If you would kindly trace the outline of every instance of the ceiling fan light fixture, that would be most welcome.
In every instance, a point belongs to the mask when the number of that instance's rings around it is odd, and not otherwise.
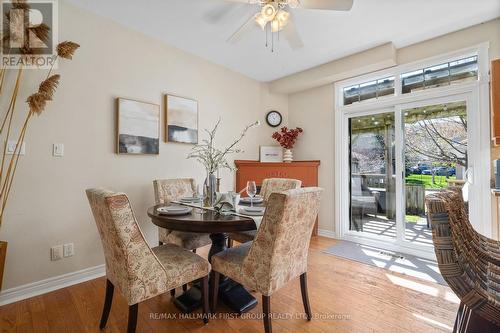
[[[262,15],[261,13],[257,13],[254,19],[256,23],[260,26],[262,30],[264,30],[268,22]]]
[[[262,17],[267,21],[265,22],[271,22],[274,18],[276,15],[276,9],[274,5],[270,4],[266,4],[266,5],[262,7],[261,13]]]
[[[271,25],[271,29],[273,33],[283,30],[289,21],[290,13],[287,12],[283,10],[279,10],[274,19],[272,20]]]
[[[280,25],[284,27],[288,22],[290,17],[290,13],[284,10],[279,10],[274,19],[279,21]]]
[[[271,30],[274,34],[275,33],[282,30],[283,28],[280,23],[277,19],[274,19],[271,23]]]

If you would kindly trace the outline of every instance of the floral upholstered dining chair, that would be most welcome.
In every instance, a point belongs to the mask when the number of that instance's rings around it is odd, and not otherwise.
[[[260,193],[266,203],[272,193],[284,191],[292,189],[296,189],[301,187],[303,181],[295,179],[277,178],[268,178],[263,180]]]
[[[125,194],[108,191],[101,189],[88,189],[86,192],[101,239],[105,257],[106,275],[106,295],[100,325],[101,329],[105,328],[111,307],[114,289],[117,288],[121,296],[125,298],[129,306],[128,327],[128,333],[135,332],[137,324],[138,304],[189,282],[202,279],[202,292],[204,315],[204,322],[208,324],[208,275],[210,268],[209,262],[197,255],[179,246],[172,244],[162,245],[154,248],[150,248],[141,232],[128,198]]]
[[[153,185],[155,197],[155,201],[157,205],[162,204],[168,204],[172,201],[180,200],[183,197],[193,196],[196,191],[196,187],[195,180],[191,178],[169,179],[153,180]],[[158,227],[159,239],[159,244],[175,244],[192,251],[196,254],[196,249],[207,245],[212,244],[208,234],[204,234],[180,231],[173,231]],[[175,289],[171,289],[171,295],[175,297]],[[187,285],[183,285],[183,290],[187,291]]]
[[[299,180],[294,179],[276,178],[268,178],[264,179],[262,184],[260,194],[263,198],[266,204],[271,194],[277,192],[300,188],[303,183]],[[228,239],[228,244],[231,248],[233,240],[235,240],[240,243],[245,243],[254,240],[256,234],[256,230],[252,230],[250,231],[246,231],[240,232],[230,233]]]
[[[218,295],[218,284],[220,273],[241,284],[262,294],[264,327],[266,333],[271,333],[270,302],[271,295],[290,281],[300,276],[302,297],[304,308],[309,321],[312,315],[307,292],[307,262],[309,243],[319,208],[322,188],[311,187],[285,191],[271,194],[269,198],[266,211],[253,242],[248,242],[213,255],[211,259],[212,267],[212,295]],[[213,296],[212,301],[212,311],[215,311],[217,304],[217,297]]]
[[[165,179],[163,180],[155,180],[153,183],[156,204],[167,204],[173,201],[179,200],[183,197],[192,196],[196,191],[195,179]],[[171,243],[181,246],[189,250],[196,252],[196,249],[207,245],[212,244],[208,234],[203,234],[187,232],[171,231],[163,228],[159,228],[159,240],[160,244]]]

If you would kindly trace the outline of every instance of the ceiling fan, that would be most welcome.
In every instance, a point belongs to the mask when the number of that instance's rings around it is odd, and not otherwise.
[[[353,5],[353,0],[224,0],[224,1],[236,3],[243,3],[256,6],[258,11],[254,14],[231,35],[227,40],[228,43],[234,44],[241,40],[245,34],[256,27],[260,27],[266,34],[266,47],[270,47],[274,52],[274,41],[280,37],[280,33],[282,33],[292,49],[299,49],[304,45],[300,36],[296,29],[291,17],[290,9],[312,9],[342,11],[349,11]]]

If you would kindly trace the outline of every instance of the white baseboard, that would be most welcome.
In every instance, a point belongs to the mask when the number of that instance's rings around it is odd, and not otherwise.
[[[104,265],[100,265],[88,268],[39,281],[23,285],[9,289],[0,292],[0,305],[4,305],[8,304],[46,293],[59,289],[83,282],[97,278],[105,275],[105,269]]]
[[[335,232],[329,230],[323,229],[319,229],[318,231],[318,235],[321,236],[329,238],[333,238],[336,239],[336,235]]]

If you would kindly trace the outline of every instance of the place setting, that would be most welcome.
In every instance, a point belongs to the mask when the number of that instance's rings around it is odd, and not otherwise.
[[[238,215],[250,217],[254,220],[257,226],[261,223],[261,219],[265,212],[264,200],[262,196],[257,195],[257,187],[255,181],[248,181],[245,189],[240,192],[240,193],[246,190],[248,197],[239,198],[238,202],[235,202],[235,211]]]
[[[156,209],[158,213],[158,214],[162,215],[171,216],[178,216],[190,214],[192,212],[193,208],[188,206],[185,206],[177,204],[173,204],[165,206],[159,207]]]
[[[201,195],[199,186],[197,186],[192,195],[181,197],[177,200],[171,201],[169,206],[165,206],[165,211],[167,211],[166,215],[174,216],[177,215],[186,215],[191,213],[194,208],[195,212],[204,213],[207,208],[208,207],[204,207],[204,201],[205,195]],[[157,211],[160,213],[161,215],[161,211]],[[184,208],[182,209],[178,207]]]

